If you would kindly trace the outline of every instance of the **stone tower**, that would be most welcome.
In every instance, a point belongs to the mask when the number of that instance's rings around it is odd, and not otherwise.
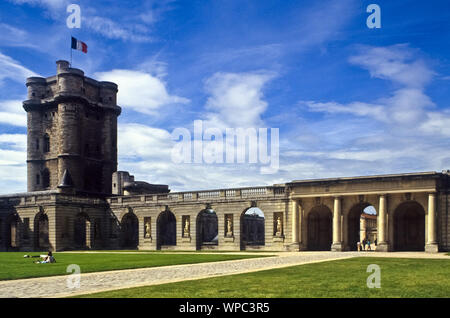
[[[84,76],[84,72],[78,69],[70,67],[67,61],[60,60],[56,62],[57,66],[57,75],[45,78],[39,77],[31,77],[27,79],[28,99],[22,103],[27,115],[27,191],[39,191],[56,189],[66,170],[70,174],[75,190],[79,192],[86,192],[112,194],[112,175],[117,169],[117,118],[121,112],[121,108],[117,105],[116,98],[118,88],[116,84],[111,82],[98,81]]]

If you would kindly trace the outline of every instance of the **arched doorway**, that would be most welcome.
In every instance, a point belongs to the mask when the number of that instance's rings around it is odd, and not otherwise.
[[[377,218],[376,211],[374,207],[368,203],[358,203],[351,208],[348,214],[347,219],[347,249],[351,251],[357,250],[357,242],[362,242],[364,239],[371,242],[372,250],[377,238]]]
[[[90,248],[91,234],[90,236],[91,229],[89,216],[85,213],[84,214],[83,212],[78,214],[75,218],[74,223],[74,239],[75,247],[81,249],[83,249]]]
[[[174,214],[169,210],[160,213],[157,220],[157,247],[159,250],[163,246],[172,246],[176,245],[176,219]]]
[[[327,251],[331,250],[332,238],[332,213],[330,209],[323,205],[313,208],[308,215],[307,226],[307,231],[308,237],[307,242],[308,250],[315,251]]]
[[[12,251],[17,250],[20,246],[20,238],[19,231],[20,223],[20,219],[17,213],[14,213],[7,218],[5,223],[6,227],[6,231],[5,244],[7,251]]]
[[[122,248],[136,249],[139,243],[139,224],[137,216],[133,212],[129,212],[123,216],[121,223],[121,244]]]
[[[265,245],[265,218],[264,214],[262,210],[256,207],[251,207],[244,212],[241,217],[241,248],[245,248],[247,246],[261,246]]]
[[[197,231],[197,247],[199,250],[203,246],[211,246],[218,245],[218,219],[216,214],[214,210],[210,208],[206,208],[208,209],[203,210],[198,214],[196,227]]]
[[[39,250],[47,250],[50,248],[49,235],[49,222],[47,214],[41,212],[36,215],[34,223],[35,243],[35,248]]]
[[[414,201],[404,202],[397,207],[394,212],[394,251],[424,251],[425,247],[425,212],[422,206],[418,203]]]

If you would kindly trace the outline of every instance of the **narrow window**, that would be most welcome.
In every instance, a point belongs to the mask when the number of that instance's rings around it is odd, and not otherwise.
[[[36,142],[36,150],[39,150],[39,140],[37,137]]]
[[[44,148],[43,150],[45,153],[50,152],[50,139],[48,135],[46,133],[44,136]]]
[[[39,185],[40,183],[40,175],[38,174],[36,174],[36,185]]]
[[[44,169],[42,172],[42,184],[43,188],[47,188],[50,187],[50,174],[48,169]]]

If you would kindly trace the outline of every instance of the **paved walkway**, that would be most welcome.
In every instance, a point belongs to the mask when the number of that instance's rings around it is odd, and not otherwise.
[[[269,257],[185,265],[179,265],[148,268],[112,271],[81,274],[80,288],[72,289],[67,287],[68,276],[59,276],[16,280],[0,282],[0,297],[61,297],[133,287],[154,285],[189,280],[244,273],[311,263],[350,258],[358,256],[393,257],[436,258],[450,259],[450,257],[442,254],[410,253],[337,252],[315,252],[285,253],[271,253],[278,255],[274,257]]]

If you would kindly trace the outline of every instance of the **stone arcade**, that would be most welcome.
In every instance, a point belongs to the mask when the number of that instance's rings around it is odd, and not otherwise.
[[[359,217],[366,207],[374,206],[377,216],[377,251],[426,251],[433,252],[450,250],[449,184],[450,171],[294,181],[270,186],[171,193],[166,185],[153,185],[135,180],[126,172],[117,171],[117,118],[122,110],[116,103],[117,85],[109,82],[100,82],[84,76],[83,71],[69,67],[67,61],[57,61],[57,75],[48,78],[32,77],[27,79],[28,99],[22,103],[28,117],[28,141],[27,146],[28,192],[0,196],[0,251],[24,250],[117,249],[121,248],[194,250],[201,249],[236,250],[249,249],[300,251],[305,250],[354,250],[359,239]]]

